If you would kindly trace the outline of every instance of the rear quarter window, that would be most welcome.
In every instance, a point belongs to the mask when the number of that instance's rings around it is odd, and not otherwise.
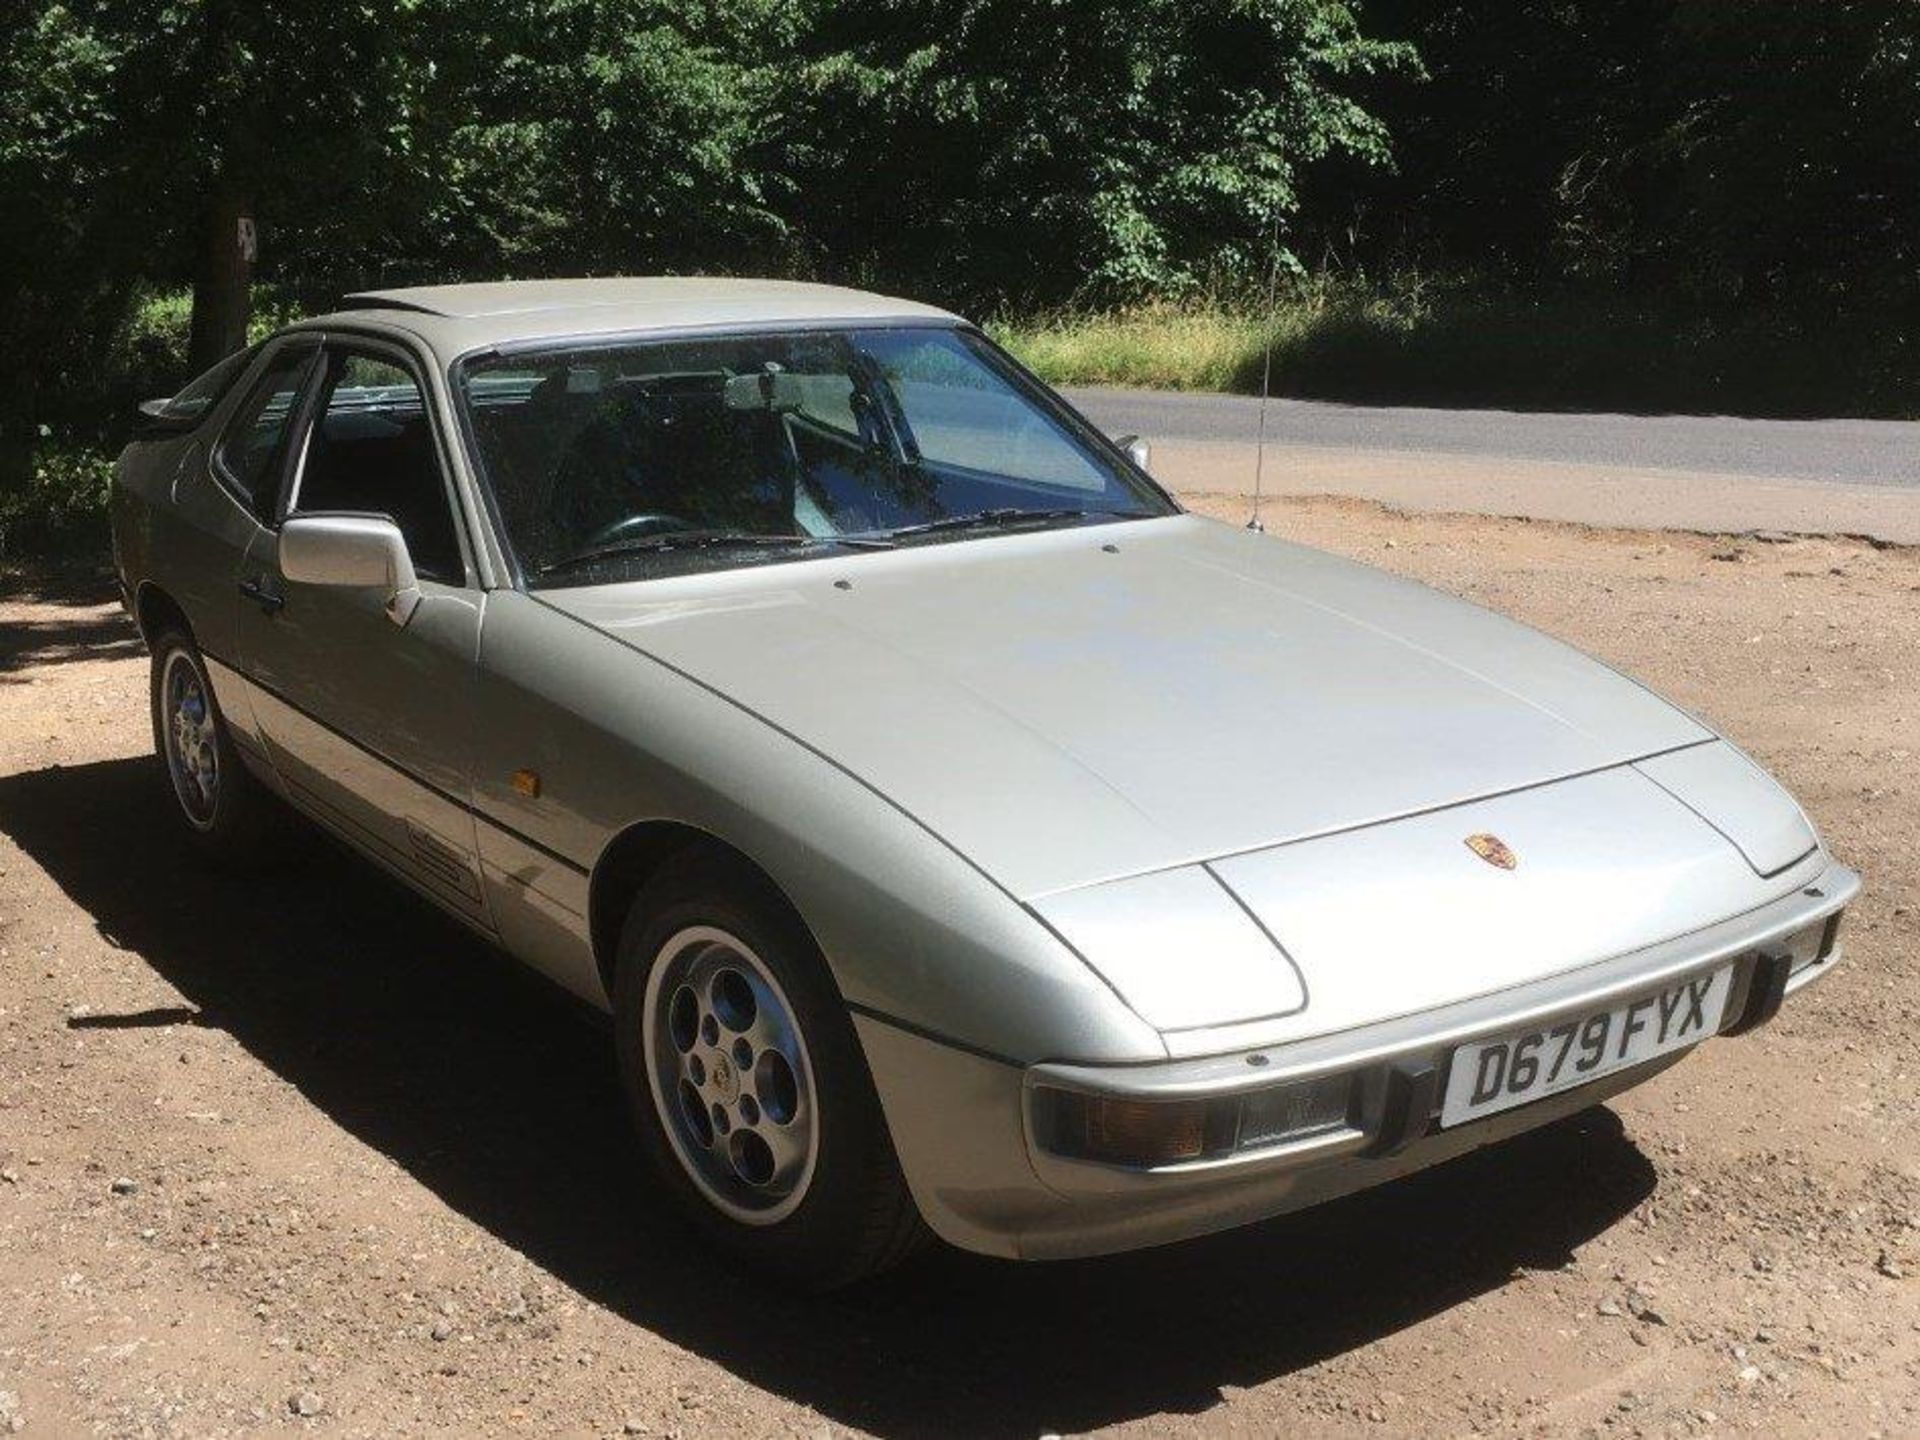
[[[276,354],[229,419],[215,451],[216,466],[231,487],[263,518],[271,509],[275,498],[275,484],[298,397],[317,350],[310,346],[288,346]]]
[[[191,381],[157,410],[157,419],[187,421],[200,419],[211,411],[246,370],[258,351],[257,345],[234,352]]]

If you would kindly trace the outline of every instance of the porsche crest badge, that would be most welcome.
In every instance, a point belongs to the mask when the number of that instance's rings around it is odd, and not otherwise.
[[[1464,843],[1482,860],[1498,868],[1510,871],[1517,868],[1518,856],[1498,837],[1489,833],[1476,833],[1466,837]]]

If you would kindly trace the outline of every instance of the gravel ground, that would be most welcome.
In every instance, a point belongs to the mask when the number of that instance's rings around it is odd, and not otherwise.
[[[1538,624],[1641,676],[1724,727],[1792,785],[1869,889],[1848,922],[1848,963],[1757,1035],[1721,1043],[1608,1106],[1372,1195],[1225,1236],[1113,1260],[1027,1268],[937,1252],[869,1289],[823,1301],[774,1294],[710,1262],[641,1182],[622,1124],[604,1031],[357,862],[317,840],[294,840],[284,869],[245,884],[205,872],[180,853],[146,735],[144,653],[102,588],[13,589],[0,597],[0,1433],[203,1436],[284,1431],[358,1435],[1039,1434],[1096,1429],[1354,1435],[1920,1435],[1920,1099],[1916,1099],[1916,896],[1920,896],[1920,553],[1837,540],[1753,541],[1455,517],[1409,518],[1352,501],[1273,504],[1269,528],[1427,580]]]

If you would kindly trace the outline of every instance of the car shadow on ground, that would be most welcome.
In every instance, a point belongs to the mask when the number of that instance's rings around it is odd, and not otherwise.
[[[646,1186],[629,1145],[605,1033],[566,1002],[528,1004],[541,985],[352,857],[300,836],[288,868],[248,881],[209,872],[180,844],[153,761],[138,758],[50,769],[0,779],[0,825],[121,946],[176,987],[189,1005],[79,1022],[104,1033],[149,1022],[221,1027],[351,1134],[388,1155],[441,1198],[567,1284],[624,1317],[834,1420],[886,1433],[1034,1434],[1212,1407],[1226,1386],[1251,1386],[1398,1330],[1506,1283],[1518,1268],[1554,1267],[1648,1196],[1654,1172],[1610,1112],[1598,1109],[1370,1195],[1230,1234],[1109,1260],[1021,1266],[937,1250],[878,1283],[823,1300],[774,1292],[717,1268]]]

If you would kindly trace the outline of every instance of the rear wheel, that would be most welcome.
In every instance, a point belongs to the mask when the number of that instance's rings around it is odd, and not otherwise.
[[[214,859],[236,866],[257,864],[265,852],[262,845],[275,819],[270,795],[239,758],[221,715],[205,665],[190,636],[174,628],[156,633],[152,645],[151,708],[156,751],[163,762],[180,817],[195,844]]]
[[[688,1215],[716,1243],[754,1266],[811,1288],[832,1288],[878,1272],[910,1254],[925,1233],[902,1177],[852,1024],[815,946],[783,901],[755,871],[723,855],[698,853],[673,862],[638,897],[623,932],[615,989],[622,1078],[637,1127],[656,1169]]]

